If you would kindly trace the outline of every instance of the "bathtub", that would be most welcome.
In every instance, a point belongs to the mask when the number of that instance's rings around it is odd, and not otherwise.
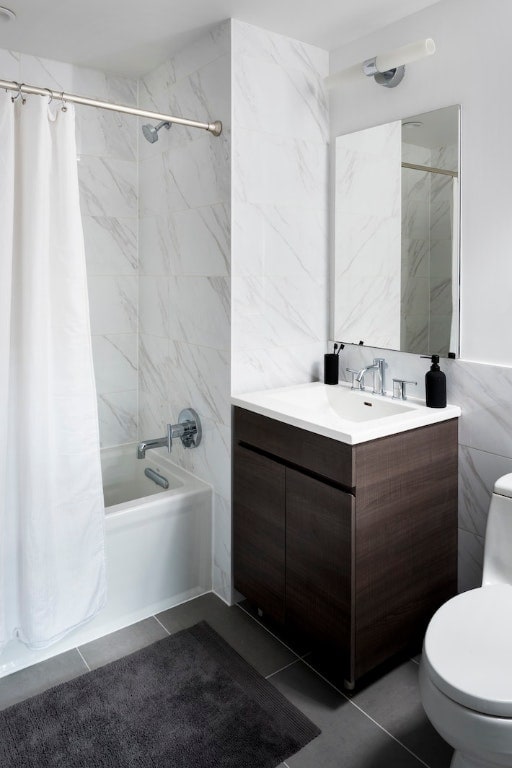
[[[211,590],[211,526],[212,488],[151,449],[143,460],[136,459],[136,443],[103,450],[101,458],[105,501],[105,534],[108,594],[106,606],[87,624],[70,633],[56,644],[43,650],[31,651],[18,641],[11,640],[0,655],[0,677],[48,658],[134,623]],[[143,474],[148,467],[168,479],[169,487],[165,490]]]

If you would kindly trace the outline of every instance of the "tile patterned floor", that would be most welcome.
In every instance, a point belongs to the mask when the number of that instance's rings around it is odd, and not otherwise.
[[[310,667],[303,648],[291,649],[270,632],[242,606],[229,607],[212,594],[208,594],[42,663],[0,679],[0,710],[87,671],[101,666],[201,620],[206,620],[226,641],[314,722],[321,728],[322,734],[278,768],[420,768],[449,768],[452,751],[430,725],[423,712],[419,699],[417,683],[418,659],[405,662],[350,697],[327,682]],[[251,768],[249,759],[243,768]]]

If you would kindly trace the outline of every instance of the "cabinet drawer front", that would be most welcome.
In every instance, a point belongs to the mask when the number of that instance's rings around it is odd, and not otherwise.
[[[234,585],[241,593],[254,602],[276,620],[282,623],[284,618],[285,572],[285,468],[281,465],[242,447],[236,447],[234,452],[233,521]]]
[[[254,413],[235,406],[235,443],[245,443],[277,458],[350,488],[354,487],[352,447],[340,442]]]

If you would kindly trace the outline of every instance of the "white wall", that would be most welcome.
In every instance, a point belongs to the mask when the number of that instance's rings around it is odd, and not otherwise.
[[[379,53],[427,37],[435,38],[437,54],[407,67],[406,77],[396,89],[386,89],[361,75],[341,86],[331,98],[331,137],[453,104],[461,104],[461,274],[461,360],[443,362],[447,377],[449,401],[460,405],[463,410],[459,425],[459,580],[461,590],[480,584],[486,519],[492,486],[499,476],[512,470],[512,336],[510,332],[512,263],[509,253],[512,236],[509,175],[512,168],[512,145],[508,129],[512,116],[512,101],[508,79],[508,53],[512,5],[502,0],[445,0],[331,54],[331,72],[338,71]],[[410,392],[424,398],[424,374],[429,365],[417,356],[386,351],[388,383],[392,376],[417,380],[419,385]],[[347,347],[341,364],[357,368],[367,363],[378,349]]]

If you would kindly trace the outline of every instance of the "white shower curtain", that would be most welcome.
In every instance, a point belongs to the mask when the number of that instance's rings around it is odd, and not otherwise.
[[[59,104],[34,95],[25,102],[0,92],[0,648],[16,636],[31,648],[42,648],[58,640],[71,629],[89,620],[105,603],[104,524],[97,411],[92,360],[84,247],[79,205],[73,107],[61,112]]]

